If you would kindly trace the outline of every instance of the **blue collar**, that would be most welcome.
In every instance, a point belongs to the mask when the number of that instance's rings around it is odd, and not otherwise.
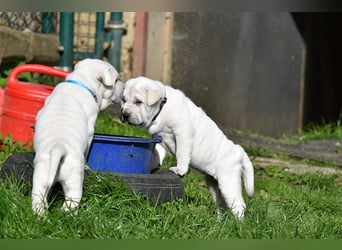
[[[92,95],[95,100],[96,102],[97,100],[97,98],[94,92],[89,88],[81,82],[74,80],[66,80],[66,82],[79,86],[85,89]]]

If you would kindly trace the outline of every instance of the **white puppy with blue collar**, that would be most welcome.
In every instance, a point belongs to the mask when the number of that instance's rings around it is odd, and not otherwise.
[[[219,214],[222,207],[229,207],[238,218],[243,218],[246,205],[242,196],[241,179],[243,177],[246,191],[248,196],[253,196],[254,190],[254,172],[252,164],[247,155],[241,146],[235,144],[226,137],[213,120],[210,119],[201,108],[197,106],[187,97],[181,91],[145,77],[140,77],[128,80],[125,85],[123,94],[121,116],[122,121],[132,124],[143,126],[148,129],[149,133],[162,135],[163,140],[162,145],[177,157],[177,165],[169,169],[180,176],[184,175],[189,171],[189,166],[205,174],[208,187],[214,199],[219,205]]]
[[[104,61],[96,59],[86,59],[77,63],[74,70],[66,78],[65,82],[59,83],[48,98],[47,98],[43,107],[38,113],[36,119],[34,138],[34,151],[35,149],[33,184],[32,193],[32,208],[35,213],[42,215],[46,212],[48,207],[47,200],[47,196],[55,182],[59,182],[61,185],[65,194],[65,201],[61,209],[68,211],[77,207],[82,197],[83,188],[84,170],[86,162],[86,158],[94,133],[94,127],[99,111],[108,107],[111,103],[120,101],[123,89],[123,83],[119,80],[119,75],[112,65]]]

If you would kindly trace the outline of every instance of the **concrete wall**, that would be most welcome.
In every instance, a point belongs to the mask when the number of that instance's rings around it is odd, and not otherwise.
[[[8,63],[22,61],[34,63],[41,63],[49,65],[57,65],[59,61],[59,56],[58,47],[59,43],[57,35],[50,35],[34,33],[28,30],[24,31],[17,31],[10,28],[4,26],[0,26],[0,63]]]
[[[172,55],[172,51],[173,21],[173,13],[167,12],[151,12],[148,16],[147,38],[146,75],[153,79],[159,80],[167,84],[170,84],[171,78],[172,64],[171,59]]]
[[[251,130],[266,135],[279,136],[285,133],[296,133],[302,126],[303,98],[303,78],[305,46],[293,20],[289,13],[175,13],[170,17],[166,17],[165,13],[152,14],[149,25],[154,28],[150,35],[149,40],[157,40],[156,36],[162,37],[156,42],[150,43],[147,61],[147,75],[155,79],[161,80],[183,90],[189,96],[211,116],[223,130],[228,130],[233,128],[247,131]],[[172,25],[165,26],[165,20],[172,20]]]

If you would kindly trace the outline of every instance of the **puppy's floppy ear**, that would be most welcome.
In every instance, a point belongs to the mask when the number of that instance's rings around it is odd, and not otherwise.
[[[116,78],[115,74],[107,67],[105,70],[96,77],[98,81],[99,81],[104,84],[104,85],[109,87],[114,85]]]
[[[154,105],[156,103],[160,100],[161,100],[163,96],[162,95],[161,91],[153,89],[145,88],[147,103],[150,106]]]

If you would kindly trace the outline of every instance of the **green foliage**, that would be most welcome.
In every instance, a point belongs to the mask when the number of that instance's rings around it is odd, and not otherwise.
[[[38,83],[49,85],[54,86],[61,80],[59,78],[43,74],[34,73],[30,72],[23,72],[18,76],[18,80],[26,82],[37,83]],[[24,64],[23,62],[17,62],[19,63],[15,63],[0,65],[0,87],[5,88],[5,87],[7,83],[7,79],[11,72],[14,67]]]
[[[274,153],[269,151],[269,150],[259,147],[247,145],[242,145],[244,148],[247,154],[250,155],[256,156],[269,158],[275,155]]]
[[[0,133],[0,164],[1,164],[5,161],[7,157],[14,153],[18,152],[31,151],[32,149],[22,145],[17,141],[13,142],[12,136],[10,133],[7,137],[3,138],[1,132]]]
[[[7,82],[7,78],[10,72],[10,69],[7,69],[1,72],[0,73],[0,87],[3,88],[5,87]]]
[[[134,126],[122,123],[117,117],[109,115],[110,114],[104,113],[100,113],[97,120],[95,128],[95,133],[105,133],[119,135],[133,136],[137,136],[146,138],[150,138],[151,137],[147,131],[147,130],[143,128],[138,126]]]
[[[342,113],[341,113],[338,120],[336,122],[332,122],[328,123],[323,120],[320,124],[313,124],[313,123],[306,126],[298,135],[292,136],[284,135],[284,139],[298,143],[305,141],[311,140],[330,139],[342,139],[342,127],[341,123],[342,119]]]
[[[308,125],[300,136],[301,141],[302,140],[306,140],[323,139],[329,139],[331,138],[342,139],[342,127],[339,121],[336,124],[332,123],[323,123],[322,125],[312,124]]]

